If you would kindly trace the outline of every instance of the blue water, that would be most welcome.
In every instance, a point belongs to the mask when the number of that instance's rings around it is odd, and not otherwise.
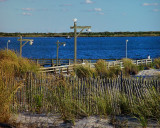
[[[147,58],[148,54],[149,56],[150,54],[151,58],[155,58],[160,57],[160,37],[78,37],[77,40],[77,58],[80,59],[118,59],[125,58],[126,42],[127,38],[129,40],[127,44],[127,50],[128,58],[137,59]],[[23,38],[26,39],[34,39],[34,43],[31,47],[28,42],[23,48],[22,53],[23,58],[24,57],[31,58],[56,58],[56,43],[58,39],[61,42],[66,42],[66,47],[60,46],[59,51],[59,58],[63,59],[68,58],[66,59],[70,59],[74,58],[74,38],[68,39],[67,39],[63,37],[30,37],[28,38]],[[19,52],[19,41],[17,41],[18,37],[0,37],[0,49],[5,49],[7,45],[7,41],[10,40],[12,41],[9,44],[9,49],[15,50],[15,51]]]

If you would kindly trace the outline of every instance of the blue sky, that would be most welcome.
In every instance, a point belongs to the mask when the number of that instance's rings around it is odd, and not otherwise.
[[[112,32],[123,31],[160,31],[160,0],[0,0],[0,32],[58,32],[56,33],[63,32],[70,32],[74,31],[70,29],[70,26],[73,26],[73,19],[78,18],[77,25],[82,26],[92,26],[92,32],[101,32],[108,31]]]

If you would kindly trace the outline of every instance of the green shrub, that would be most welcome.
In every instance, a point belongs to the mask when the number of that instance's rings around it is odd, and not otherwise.
[[[35,107],[35,111],[38,113],[41,113],[42,103],[43,98],[43,94],[38,94],[33,97],[34,101],[33,99],[34,103],[33,103]]]
[[[103,60],[98,60],[96,64],[95,63],[95,68],[97,73],[101,78],[105,78],[109,76],[109,72],[107,68],[107,62]]]
[[[138,70],[141,71],[145,69],[145,66],[143,64],[139,64],[141,65],[138,65]]]
[[[154,59],[154,62],[153,62],[155,66],[156,69],[160,69],[160,58]]]
[[[101,74],[105,74],[103,73],[107,72],[107,62],[103,60],[98,60],[95,65],[96,70],[99,75]]]
[[[122,59],[124,67],[124,72],[126,76],[133,75],[137,74],[138,72],[138,67],[134,64],[133,64],[131,59]]]
[[[117,76],[121,74],[121,68],[118,66],[113,66],[115,67],[110,67],[109,70],[109,75],[108,73],[110,79],[111,78],[119,77]]]
[[[95,68],[97,72],[98,75],[102,78],[114,78],[118,76],[118,74],[119,76],[121,72],[121,68],[119,66],[115,66],[113,67],[107,68],[108,63],[106,61],[102,60],[98,60],[96,64],[95,63]]]
[[[7,60],[16,61],[17,62],[18,61],[18,57],[14,51],[8,50],[8,53],[7,50],[0,50],[0,60]]]
[[[153,63],[149,63],[151,64],[146,64],[145,67],[146,70],[150,70],[148,69],[154,68],[154,67]]]
[[[18,57],[14,51],[8,50],[8,52],[5,50],[1,50],[0,53],[0,70],[7,75],[20,76],[24,75],[24,73],[28,72],[32,72],[37,73],[37,72],[39,68],[39,66],[38,66],[34,63],[30,61],[29,60],[24,58]]]
[[[90,68],[89,66],[85,64],[86,65],[75,65],[74,67],[74,71],[77,76],[79,77],[77,78],[86,78],[93,77],[93,75],[96,75],[96,71],[95,73],[94,69]]]

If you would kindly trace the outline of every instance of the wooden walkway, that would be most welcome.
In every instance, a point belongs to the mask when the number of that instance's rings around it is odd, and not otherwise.
[[[73,69],[74,65],[73,64],[71,65],[58,66],[48,67],[40,68],[40,72],[52,73],[57,74],[70,74],[68,73],[73,72]],[[123,67],[124,69],[122,60],[118,60],[116,61],[109,61],[105,62],[107,63],[107,68],[109,68],[115,66],[120,66],[122,70]],[[132,62],[136,65],[144,64],[148,65],[146,64],[150,64],[152,63],[152,59],[144,59],[140,60],[133,60]],[[89,62],[84,60],[83,63],[79,64],[76,65],[82,65],[86,62],[90,65],[90,67],[94,68],[95,67],[95,63],[88,63]]]
[[[31,60],[42,66],[48,66],[46,67],[51,66],[49,67],[53,66],[56,66],[56,59],[29,59]],[[59,66],[66,65],[73,65],[74,61],[74,59],[59,59],[59,63],[58,61],[59,65]],[[77,63],[79,64],[88,62],[89,63],[95,63],[100,59],[77,59]],[[104,59],[102,60],[109,61],[115,61],[119,59]]]

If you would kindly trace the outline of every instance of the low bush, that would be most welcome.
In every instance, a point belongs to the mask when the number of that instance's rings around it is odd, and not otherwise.
[[[108,69],[107,66],[107,62],[103,60],[98,60],[96,64],[95,63],[95,68],[90,68],[90,65],[89,64],[81,65],[76,65],[74,68],[74,72],[73,76],[75,74],[80,78],[85,78],[94,77],[109,78],[113,78],[117,77],[120,73],[121,71],[120,67],[117,66],[111,67]]]
[[[124,67],[124,69],[123,70],[126,76],[132,75],[136,75],[138,72],[139,71],[137,66],[134,64],[133,64],[131,59],[122,59]]]
[[[87,64],[83,65],[76,65],[74,66],[74,70],[75,74],[79,77],[77,78],[87,78],[91,77],[96,76],[96,73],[94,69],[89,67],[89,65]]]
[[[113,66],[115,67],[111,67],[107,70],[109,70],[109,75],[108,73],[109,76],[107,77],[112,78],[119,77],[117,76],[121,74],[121,68],[118,66]]]
[[[154,62],[153,62],[156,69],[160,69],[160,58],[154,59]]]
[[[141,71],[145,69],[145,66],[143,64],[139,64],[141,65],[138,65],[138,70]]]
[[[104,60],[98,60],[95,65],[96,70],[98,74],[98,75],[103,74],[105,74],[107,71],[107,62]]]
[[[109,75],[109,70],[107,68],[107,62],[104,60],[98,60],[96,64],[95,65],[95,69],[99,77],[100,76],[102,78],[107,78]]]
[[[14,51],[8,50],[8,53],[7,50],[1,50],[0,53],[0,70],[7,75],[20,76],[24,75],[24,73],[28,72],[32,72],[37,73],[39,66],[38,66],[33,62],[29,61],[29,60],[24,58],[18,57]]]

